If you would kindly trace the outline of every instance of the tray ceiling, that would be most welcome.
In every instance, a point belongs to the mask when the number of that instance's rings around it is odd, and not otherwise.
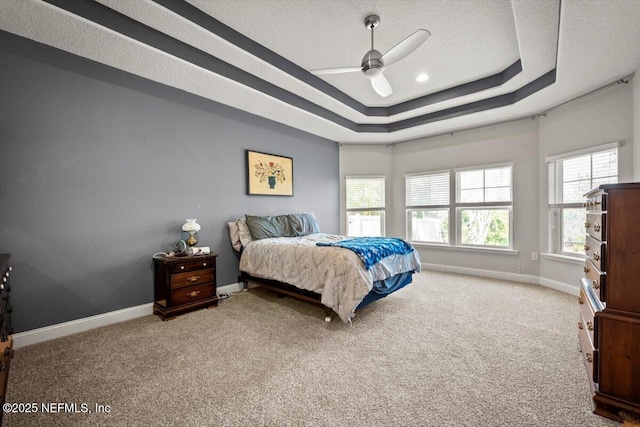
[[[631,75],[640,64],[640,2],[633,0],[536,0],[415,1],[389,0],[366,1],[212,0],[110,0],[86,1],[64,0],[4,0],[0,5],[0,29],[142,77],[342,143],[394,143],[534,115],[621,78]],[[375,31],[374,47],[383,53],[420,28],[431,32],[431,37],[408,57],[385,68],[384,73],[393,88],[393,94],[383,99],[372,90],[370,83],[361,73],[316,76],[308,72],[312,69],[359,65],[363,55],[370,49],[370,34],[362,22],[370,14],[378,14],[382,21]],[[430,77],[424,83],[415,80],[422,72]]]

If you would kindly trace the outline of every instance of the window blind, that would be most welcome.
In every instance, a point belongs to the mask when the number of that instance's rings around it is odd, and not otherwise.
[[[360,209],[364,208],[385,209],[385,177],[346,177],[346,209]]]
[[[435,206],[449,205],[450,201],[450,176],[449,172],[443,172],[441,173],[405,176],[406,190],[406,207]]]
[[[550,205],[576,203],[581,203],[584,199],[584,194],[602,184],[617,182],[618,168],[618,147],[578,156],[568,156],[564,158],[556,158],[548,163],[548,200]]]

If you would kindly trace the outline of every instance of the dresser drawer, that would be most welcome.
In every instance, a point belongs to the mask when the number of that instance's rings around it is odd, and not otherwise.
[[[607,211],[607,194],[602,192],[592,196],[587,199],[587,200],[583,205],[589,211]]]
[[[592,346],[595,347],[594,330],[594,325],[595,313],[596,309],[591,305],[591,300],[586,294],[582,286],[580,290],[579,304],[580,308],[580,314],[578,324],[578,328],[582,331],[586,330]]]
[[[584,270],[586,278],[589,282],[594,294],[600,301],[605,302],[605,298],[606,278],[606,274],[597,269],[593,264],[591,260],[587,258],[585,262]]]
[[[586,242],[584,247],[587,258],[592,261],[593,265],[600,271],[606,271],[605,258],[606,243],[601,242],[588,235],[586,237]]]
[[[171,292],[173,304],[186,304],[195,303],[205,299],[215,297],[215,286],[212,284],[202,284],[204,285],[199,285],[181,288]]]
[[[583,359],[583,362],[587,371],[589,380],[591,384],[592,392],[594,392],[596,388],[595,383],[598,383],[597,374],[597,363],[598,351],[593,346],[589,339],[588,332],[584,329],[579,331],[579,344]]]
[[[183,273],[173,274],[171,277],[171,288],[175,289],[183,287],[213,282],[215,276],[214,269],[205,269],[201,270],[196,270],[190,271]]]
[[[595,213],[587,213],[586,217],[585,228],[587,234],[596,239],[600,241],[606,241],[606,212],[597,212]]]

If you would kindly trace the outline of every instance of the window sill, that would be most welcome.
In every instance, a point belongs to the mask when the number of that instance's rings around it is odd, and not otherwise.
[[[421,248],[438,249],[442,249],[454,251],[475,252],[487,253],[503,255],[516,256],[519,254],[519,250],[510,249],[492,248],[477,247],[465,246],[453,246],[441,244],[432,244],[426,243],[408,242],[415,247]]]
[[[541,253],[542,258],[558,261],[583,265],[585,262],[585,256],[576,257],[551,253]]]

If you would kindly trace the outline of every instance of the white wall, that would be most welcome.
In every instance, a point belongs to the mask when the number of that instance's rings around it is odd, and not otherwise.
[[[547,194],[547,180],[545,157],[615,141],[623,141],[619,154],[619,182],[633,181],[633,150],[632,89],[630,84],[621,84],[550,113],[545,117],[540,118],[539,127],[539,137],[540,155],[539,160],[540,176],[539,197],[540,235],[539,246],[541,252],[546,252],[549,248]],[[582,275],[582,265],[543,257],[540,261],[540,277],[578,287],[578,280]]]
[[[405,238],[404,177],[406,173],[507,162],[514,162],[514,215],[515,245],[519,252],[517,256],[429,246],[417,246],[423,262],[465,269],[490,270],[515,275],[539,276],[541,283],[566,289],[577,290],[582,271],[581,262],[569,262],[542,256],[538,261],[531,261],[531,252],[548,252],[547,175],[545,157],[618,140],[623,141],[619,154],[620,170],[620,181],[640,181],[640,78],[635,77],[630,84],[622,84],[586,98],[535,120],[524,120],[456,134],[398,144],[394,147],[343,145],[340,150],[340,175],[378,174],[387,176],[387,235]],[[344,192],[344,178],[341,182],[341,232],[345,231]]]

